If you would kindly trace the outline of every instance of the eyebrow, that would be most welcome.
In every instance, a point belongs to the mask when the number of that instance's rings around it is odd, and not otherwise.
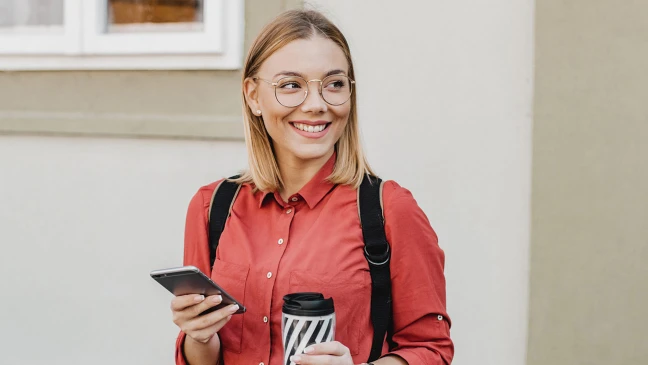
[[[273,76],[273,79],[277,77],[278,76],[296,76],[301,77],[305,79],[304,75],[298,72],[292,71],[281,71]],[[346,75],[345,71],[344,71],[340,69],[333,69],[335,70],[328,71],[324,76],[324,78],[329,76],[338,74],[342,74]]]

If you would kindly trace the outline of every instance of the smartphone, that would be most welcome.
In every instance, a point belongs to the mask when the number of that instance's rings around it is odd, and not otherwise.
[[[246,308],[196,267],[194,266],[185,266],[173,268],[155,270],[150,273],[151,277],[176,296],[192,294],[201,294],[205,296],[221,295],[223,300],[220,304],[208,309],[199,315],[203,315],[214,311],[232,304],[238,304],[239,310],[233,314],[240,314],[245,312]]]

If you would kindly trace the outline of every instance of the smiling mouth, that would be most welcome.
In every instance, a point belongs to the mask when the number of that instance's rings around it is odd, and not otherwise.
[[[290,123],[294,128],[299,130],[302,131],[310,133],[318,133],[323,131],[329,127],[331,123],[322,124],[313,126],[314,125],[309,125],[301,123]]]

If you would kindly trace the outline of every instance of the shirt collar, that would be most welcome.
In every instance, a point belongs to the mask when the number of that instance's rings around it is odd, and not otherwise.
[[[332,174],[336,160],[336,155],[335,151],[326,163],[325,163],[315,175],[296,195],[300,195],[312,210],[336,185],[326,179]],[[280,204],[282,200],[278,192],[269,191],[261,193],[259,204],[259,207],[261,207],[269,195],[273,195]]]

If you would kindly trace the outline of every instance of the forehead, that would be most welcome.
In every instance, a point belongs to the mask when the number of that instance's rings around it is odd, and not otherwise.
[[[275,74],[284,71],[291,71],[300,73],[309,78],[318,78],[325,74],[331,70],[338,69],[343,70],[348,74],[348,64],[343,51],[339,46],[329,39],[318,36],[308,39],[299,39],[291,42],[276,51],[261,65],[259,73],[265,77],[274,77]]]

